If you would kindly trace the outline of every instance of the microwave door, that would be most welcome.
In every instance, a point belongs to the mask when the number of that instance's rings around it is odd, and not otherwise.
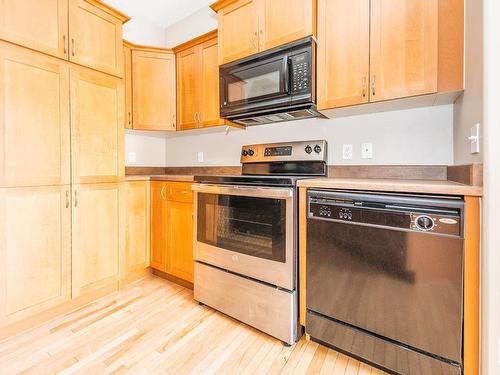
[[[225,116],[239,114],[261,109],[272,108],[279,106],[286,106],[290,104],[291,99],[289,91],[289,72],[288,55],[282,55],[269,59],[264,59],[254,62],[237,65],[227,68],[221,69],[221,114]]]

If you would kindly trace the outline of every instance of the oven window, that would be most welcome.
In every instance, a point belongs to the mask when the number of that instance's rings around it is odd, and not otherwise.
[[[198,241],[220,248],[256,257],[286,263],[286,201],[279,199],[262,198],[202,193],[198,193],[197,222],[197,237]]]
[[[239,104],[248,102],[254,100],[258,100],[283,95],[285,95],[285,82],[283,81],[285,74],[285,69],[282,58],[268,62],[259,65],[245,68],[238,68],[225,74],[224,79],[226,83],[227,101],[232,104]]]

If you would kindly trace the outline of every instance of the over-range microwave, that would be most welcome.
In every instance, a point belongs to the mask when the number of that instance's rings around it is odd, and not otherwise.
[[[321,116],[316,109],[316,44],[313,38],[309,37],[256,55],[220,66],[220,111],[221,117],[246,126],[301,119]]]

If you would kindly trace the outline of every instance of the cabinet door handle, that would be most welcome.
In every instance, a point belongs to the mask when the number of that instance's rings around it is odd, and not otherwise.
[[[194,120],[194,121],[197,125],[197,112],[194,112],[193,116]]]
[[[73,37],[71,40],[72,47],[71,45],[72,50],[71,54],[73,55],[71,56],[75,56],[75,40]]]
[[[74,206],[77,207],[78,205],[78,196],[76,188],[74,194],[75,199]]]
[[[365,97],[366,97],[366,86],[367,80],[366,75],[364,78],[363,76],[362,83],[362,96]]]
[[[257,46],[257,31],[255,31],[253,35],[253,46],[256,50]]]
[[[377,76],[373,75],[372,80],[372,96],[375,96],[376,94],[376,77]]]
[[[132,115],[130,111],[128,113],[128,121],[129,125],[132,125]]]
[[[172,126],[175,130],[176,126],[176,116],[174,113],[172,116]]]
[[[165,194],[164,196],[164,191],[166,187],[166,185],[164,184],[161,190],[161,196],[164,201],[166,198]]]
[[[263,38],[263,31],[261,28],[259,31],[259,44],[261,48],[262,50],[263,48],[264,41]]]
[[[66,190],[66,205],[65,203],[66,208],[69,208],[70,203],[69,200],[69,190]]]
[[[63,35],[63,43],[64,53],[66,56],[67,52],[67,48],[66,39],[66,35]]]
[[[198,127],[202,126],[201,125],[201,112],[197,112],[197,117]]]

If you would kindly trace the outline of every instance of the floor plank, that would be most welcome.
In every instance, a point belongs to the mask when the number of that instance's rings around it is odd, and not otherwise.
[[[191,291],[168,281],[154,277],[148,277],[119,291],[72,312],[61,316],[43,325],[0,342],[0,375],[29,374],[111,374],[115,375],[128,374],[277,374],[380,375],[384,373],[360,362],[303,338],[293,346],[285,346],[279,341],[193,300]]]

